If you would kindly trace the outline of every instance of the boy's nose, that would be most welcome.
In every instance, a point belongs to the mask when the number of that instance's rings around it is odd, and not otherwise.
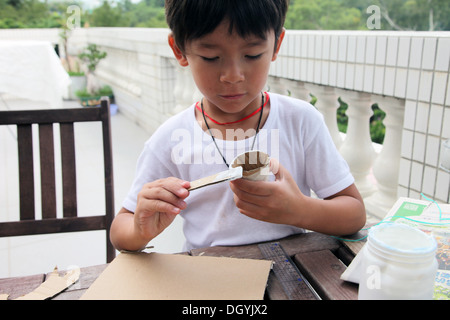
[[[230,63],[226,65],[225,65],[221,73],[220,80],[222,82],[224,82],[232,84],[240,82],[244,80],[244,74],[241,68],[238,63]]]

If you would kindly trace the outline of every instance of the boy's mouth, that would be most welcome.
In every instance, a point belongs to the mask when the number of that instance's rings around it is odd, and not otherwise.
[[[240,98],[244,96],[246,94],[231,94],[227,95],[221,95],[222,98],[229,100],[235,100]]]

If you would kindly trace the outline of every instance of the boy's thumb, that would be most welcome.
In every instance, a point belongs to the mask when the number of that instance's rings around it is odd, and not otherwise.
[[[275,175],[276,180],[280,180],[282,177],[282,173],[284,169],[277,159],[271,157],[269,167],[271,172]]]

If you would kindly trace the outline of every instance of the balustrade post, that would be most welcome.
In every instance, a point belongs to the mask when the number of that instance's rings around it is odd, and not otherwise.
[[[336,147],[339,149],[342,144],[342,139],[338,129],[337,122],[337,110],[339,107],[338,96],[335,91],[333,87],[324,86],[320,86],[314,85],[314,88],[311,88],[311,92],[317,99],[315,105],[319,111],[323,114],[325,122]]]
[[[344,90],[339,90],[342,94],[343,100],[347,102],[348,108],[346,113],[349,119],[346,137],[339,151],[347,162],[355,179],[355,183],[359,190],[363,198],[370,196],[376,189],[371,181],[368,179],[376,153],[373,147],[370,135],[370,126],[369,122],[373,112],[371,108],[372,103],[370,98],[370,94],[360,92],[356,92]]]
[[[383,219],[388,212],[397,200],[397,192],[399,172],[401,152],[402,134],[404,111],[404,101],[402,100],[390,97],[376,97],[380,108],[387,114],[383,122],[386,128],[385,136],[383,144],[383,148],[375,160],[373,167],[373,172],[374,176],[377,181],[377,191],[365,200],[366,208],[369,213]]]

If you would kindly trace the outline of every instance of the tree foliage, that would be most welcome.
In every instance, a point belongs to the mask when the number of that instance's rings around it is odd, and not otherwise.
[[[367,12],[367,8],[373,4],[380,8],[381,18],[381,30],[450,30],[450,1],[446,0],[290,0],[290,6],[286,19],[286,29],[340,30],[367,30],[367,21],[371,14]],[[164,15],[164,0],[145,0],[135,3],[130,0],[104,0],[97,8],[83,10],[81,18],[82,25],[86,24],[95,27],[167,27]],[[75,4],[83,8],[82,1],[58,0],[0,0],[0,28],[45,28],[60,27],[65,23],[66,10],[69,5]]]

